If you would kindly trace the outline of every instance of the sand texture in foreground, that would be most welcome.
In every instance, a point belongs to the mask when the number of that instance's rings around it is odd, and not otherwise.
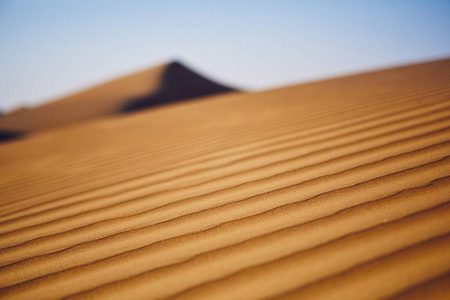
[[[235,93],[166,106],[129,115],[110,117],[45,131],[0,146],[0,298],[5,299],[147,299],[160,298],[201,299],[373,299],[397,297],[401,299],[444,299],[450,297],[450,59],[248,94]]]

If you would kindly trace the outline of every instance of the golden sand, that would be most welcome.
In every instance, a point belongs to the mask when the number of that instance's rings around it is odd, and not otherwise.
[[[448,298],[450,294],[450,59],[248,94],[234,93],[166,106],[130,115],[108,117],[47,130],[0,146],[0,295],[2,299],[110,298],[116,299],[184,298],[195,299],[257,299],[261,298],[312,299],[368,299],[398,297],[402,299]],[[103,87],[105,96],[101,111],[118,104],[115,92]]]
[[[34,132],[56,128],[63,125],[72,124],[130,111],[141,108],[143,101],[148,106],[154,106],[197,97],[235,91],[231,88],[222,85],[208,79],[175,61],[128,75],[50,102],[35,108],[21,108],[0,117],[0,131],[13,134]]]

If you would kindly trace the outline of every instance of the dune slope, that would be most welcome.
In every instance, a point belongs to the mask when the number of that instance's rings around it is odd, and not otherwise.
[[[450,59],[247,94],[234,93],[175,104],[133,114],[116,116],[47,131],[0,146],[0,296],[4,299],[151,299],[156,298],[205,299],[258,299],[262,298],[313,299],[445,298],[449,296],[450,250]]]
[[[234,89],[216,83],[194,72],[178,62],[171,62],[116,79],[74,94],[39,106],[35,108],[18,110],[0,117],[0,129],[30,132],[49,129],[68,124],[97,118],[122,112],[127,112],[202,96],[234,91]]]

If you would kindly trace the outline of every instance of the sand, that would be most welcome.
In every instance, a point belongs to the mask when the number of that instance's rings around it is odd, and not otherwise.
[[[4,299],[55,299],[64,297],[86,299],[142,299],[165,298],[222,299],[299,298],[304,299],[449,298],[448,279],[450,272],[450,59],[344,77],[254,93],[231,93],[163,106],[127,115],[114,115],[44,128],[30,136],[2,144],[0,150],[0,296]]]
[[[58,127],[120,113],[131,112],[144,108],[156,106],[193,98],[235,91],[235,89],[222,85],[206,78],[178,62],[174,61],[118,78],[73,94],[30,109],[18,109],[0,117],[0,130],[27,133],[53,129]],[[0,133],[0,142],[2,135]]]

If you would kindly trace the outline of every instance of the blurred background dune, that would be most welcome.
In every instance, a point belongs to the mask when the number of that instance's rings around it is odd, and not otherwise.
[[[190,68],[217,82],[247,90],[260,90],[365,71],[444,58],[450,54],[449,22],[450,6],[449,1],[386,1],[351,0],[342,2],[330,1],[250,1],[161,1],[125,0],[66,1],[0,0],[0,110],[6,112],[21,107],[30,107],[67,96],[129,74],[176,60],[186,63]]]

